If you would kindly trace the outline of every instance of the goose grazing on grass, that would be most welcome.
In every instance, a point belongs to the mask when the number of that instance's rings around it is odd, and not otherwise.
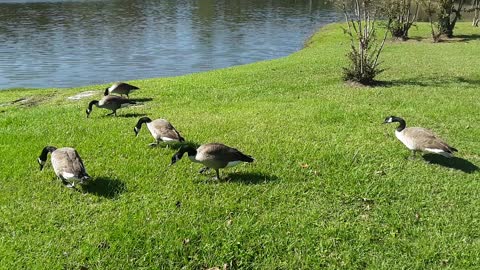
[[[164,119],[157,119],[152,121],[149,117],[141,117],[138,121],[134,129],[135,134],[137,137],[143,123],[145,123],[148,129],[156,141],[155,143],[151,143],[150,146],[156,146],[160,141],[169,142],[184,142],[185,140],[173,126],[171,123]]]
[[[433,153],[442,155],[449,158],[453,156],[454,152],[457,152],[458,150],[450,146],[431,131],[427,129],[418,127],[414,127],[406,128],[406,124],[405,120],[399,117],[394,116],[390,116],[384,120],[384,124],[389,123],[398,122],[399,124],[395,132],[396,137],[409,149],[412,151],[412,154],[414,157],[417,151]]]
[[[123,107],[129,106],[133,104],[136,104],[136,102],[119,96],[109,95],[103,97],[100,101],[96,100],[91,101],[88,106],[89,107],[85,110],[88,118],[91,112],[92,112],[93,106],[94,105],[100,108],[109,109],[107,110],[112,110],[112,113],[106,115],[112,115],[112,114],[116,116],[116,110]]]
[[[105,89],[104,95],[106,96],[113,93],[119,94],[123,96],[124,95],[126,95],[128,97],[129,97],[129,93],[132,91],[138,90],[139,88],[135,86],[126,83],[120,82],[116,82],[118,83],[115,83],[111,86],[110,87]]]
[[[42,170],[46,162],[48,153],[51,153],[51,162],[56,175],[61,179],[63,184],[67,187],[72,188],[75,186],[75,182],[79,182],[79,184],[86,184],[90,178],[86,171],[83,163],[81,158],[78,153],[74,148],[66,147],[57,149],[56,147],[50,146],[46,146],[42,151],[38,159],[38,163],[40,164],[40,170]]]
[[[242,153],[238,150],[230,147],[223,144],[217,143],[210,143],[202,145],[196,149],[191,146],[183,146],[172,158],[170,166],[174,164],[181,159],[184,153],[188,153],[188,156],[192,162],[200,163],[207,166],[200,171],[200,174],[211,168],[215,169],[216,173],[216,178],[220,179],[219,173],[219,169],[222,168],[234,166],[242,162],[246,162],[250,163],[254,161],[252,157]]]

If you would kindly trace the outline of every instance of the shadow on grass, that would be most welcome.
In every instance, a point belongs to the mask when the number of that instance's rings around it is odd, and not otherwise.
[[[130,98],[131,101],[138,102],[148,102],[153,100],[153,98]]]
[[[129,113],[125,114],[117,114],[117,117],[130,118],[142,117],[147,115],[148,114],[140,113]]]
[[[426,154],[422,156],[424,160],[432,164],[440,165],[441,166],[458,170],[460,170],[466,173],[472,173],[480,169],[479,168],[479,167],[467,160],[457,157],[447,158],[440,155],[430,154]]]
[[[237,182],[245,184],[261,184],[269,182],[273,182],[278,180],[278,177],[274,175],[270,175],[262,173],[254,172],[241,172],[235,173],[231,172],[226,178],[227,179],[222,180],[222,182]]]
[[[110,199],[114,199],[120,194],[126,191],[126,186],[124,182],[120,180],[116,179],[112,179],[107,177],[98,177],[93,179],[89,184],[84,187],[84,191],[88,193],[103,197]]]
[[[186,141],[184,142],[159,142],[158,144],[154,145],[148,144],[153,148],[160,148],[167,149],[178,150],[183,146],[190,146],[194,148],[197,148],[201,145],[200,144],[195,142],[190,142]]]
[[[451,38],[442,37],[439,41],[438,43],[449,43],[462,42],[466,42],[478,40],[480,39],[480,35],[478,34],[472,34],[470,35],[455,35]],[[434,43],[432,38],[431,36],[425,37],[413,36],[408,38],[408,40],[420,42],[427,42]]]
[[[473,34],[469,35],[455,35],[451,38],[448,38],[442,39],[438,42],[443,43],[449,43],[462,42],[466,42],[478,40],[480,39],[480,35],[478,34]]]
[[[436,77],[429,78],[421,77],[417,78],[405,79],[399,80],[385,81],[381,81],[377,82],[376,87],[389,87],[406,86],[429,87],[441,87],[451,85],[456,85],[460,84],[469,86],[474,87],[480,87],[480,80],[476,79],[469,79],[462,77],[454,77],[449,79]]]

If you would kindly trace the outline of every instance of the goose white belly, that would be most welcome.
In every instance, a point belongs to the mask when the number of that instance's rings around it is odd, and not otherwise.
[[[396,135],[397,139],[401,141],[408,149],[413,150],[419,150],[417,149],[416,149],[416,145],[414,141],[410,138],[406,136],[405,137],[404,131],[405,129],[400,132],[396,130],[395,133],[395,137]]]
[[[228,163],[226,167],[232,167],[237,165],[243,161],[232,161]]]

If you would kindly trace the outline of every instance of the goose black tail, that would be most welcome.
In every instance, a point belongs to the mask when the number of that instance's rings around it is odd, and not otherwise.
[[[241,159],[239,160],[250,163],[254,161],[254,158],[251,156],[247,156],[249,155],[242,154],[241,157]]]

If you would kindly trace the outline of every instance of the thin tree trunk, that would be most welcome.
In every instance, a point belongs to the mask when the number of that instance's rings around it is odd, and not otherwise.
[[[474,16],[472,24],[472,26],[477,27],[479,26],[480,18],[479,19],[480,7],[480,0],[475,0],[473,6],[474,12]]]

